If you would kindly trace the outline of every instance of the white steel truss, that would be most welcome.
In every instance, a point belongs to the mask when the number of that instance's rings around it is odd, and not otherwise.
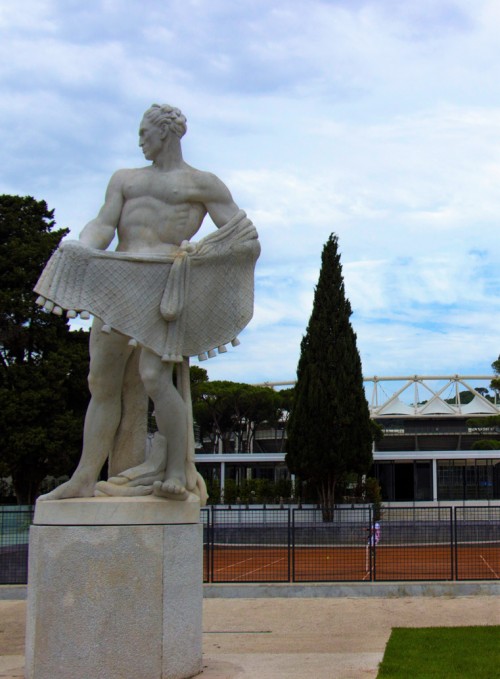
[[[371,415],[377,418],[428,417],[480,417],[500,414],[500,404],[498,394],[490,391],[489,385],[494,375],[436,375],[432,376],[420,375],[412,376],[376,376],[363,378]],[[275,388],[292,387],[296,381],[285,381],[281,382],[269,382],[259,385]],[[461,403],[460,393],[465,391],[472,393],[472,399],[467,403]]]

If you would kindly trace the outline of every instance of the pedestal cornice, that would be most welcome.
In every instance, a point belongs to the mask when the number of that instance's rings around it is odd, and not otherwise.
[[[142,525],[165,525],[198,523],[200,514],[200,503],[197,496],[192,493],[186,501],[177,501],[160,498],[152,495],[139,497],[79,498],[40,501],[36,504],[34,521],[35,525]]]

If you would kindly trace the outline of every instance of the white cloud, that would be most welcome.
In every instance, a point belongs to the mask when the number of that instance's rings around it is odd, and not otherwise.
[[[100,207],[108,177],[117,168],[144,164],[137,143],[137,126],[143,112],[153,101],[168,101],[184,109],[190,128],[183,144],[187,162],[220,175],[259,229],[263,248],[257,268],[256,317],[244,334],[242,347],[205,364],[213,377],[253,381],[293,378],[319,272],[321,250],[331,231],[337,233],[364,369],[377,373],[433,371],[485,372],[498,354],[500,175],[500,103],[498,96],[500,8],[495,0],[407,0],[339,0],[335,2],[270,0],[229,4],[220,0],[149,0],[143,4],[106,0],[56,2],[28,0],[20,4],[0,3],[0,124],[3,134],[0,192],[33,194],[55,208],[59,226],[71,226],[73,238]]]
[[[21,31],[39,34],[42,33],[54,33],[57,27],[53,14],[53,3],[49,0],[25,0],[21,3],[10,3],[5,0],[0,5],[0,31],[11,32]]]

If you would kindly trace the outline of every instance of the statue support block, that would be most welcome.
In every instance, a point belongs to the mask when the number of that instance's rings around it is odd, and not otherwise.
[[[202,671],[202,527],[199,521],[199,501],[193,496],[183,503],[148,496],[143,498],[91,498],[38,502],[30,537],[28,607],[26,654],[26,679],[177,679],[187,679]]]

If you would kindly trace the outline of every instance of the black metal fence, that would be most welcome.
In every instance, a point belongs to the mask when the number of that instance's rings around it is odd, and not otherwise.
[[[29,529],[33,519],[33,506],[14,506],[0,506],[0,584],[25,584],[27,580],[28,547]]]
[[[384,508],[381,520],[375,521],[371,506],[359,506],[352,508],[334,508],[331,521],[324,521],[321,510],[292,508],[204,508],[201,514],[204,531],[204,581],[214,583],[419,581],[444,580],[500,580],[500,506]],[[25,584],[27,579],[28,534],[33,514],[32,507],[0,507],[0,584]]]
[[[500,506],[384,508],[382,518],[375,522],[372,507],[363,506],[351,508],[334,508],[332,521],[324,521],[321,509],[281,509],[205,508],[202,513],[205,525],[204,542],[204,581],[215,583],[242,582],[331,582],[476,580],[500,580]]]

